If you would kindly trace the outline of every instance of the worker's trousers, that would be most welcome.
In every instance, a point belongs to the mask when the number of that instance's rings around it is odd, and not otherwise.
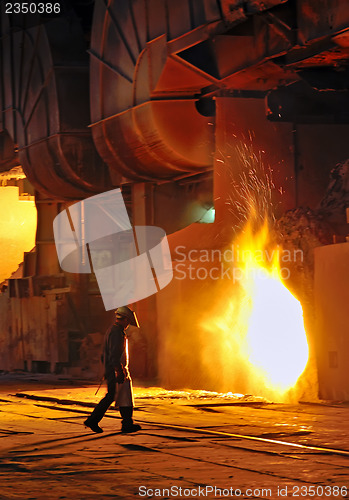
[[[107,375],[107,393],[101,401],[97,405],[90,416],[89,420],[94,422],[99,423],[112,403],[115,401],[116,387],[116,380],[115,373],[113,372]],[[120,406],[119,409],[122,419],[122,425],[127,425],[133,422],[132,418],[133,412],[133,406]]]

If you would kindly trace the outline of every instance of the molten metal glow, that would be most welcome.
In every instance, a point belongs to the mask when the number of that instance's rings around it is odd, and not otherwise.
[[[8,186],[6,187],[0,187],[0,254],[1,258],[0,263],[0,282],[5,279],[9,278],[23,260],[23,253],[28,252],[35,246],[35,233],[37,220],[36,209],[34,201],[20,201],[18,197],[18,188],[14,186]]]
[[[281,262],[282,256],[280,247],[270,248],[268,224],[264,223],[263,227],[256,231],[252,229],[253,224],[249,222],[237,241],[240,257],[235,264],[240,270],[241,299],[245,305],[241,320],[246,321],[245,351],[251,368],[262,381],[266,387],[282,394],[296,384],[297,380],[304,370],[308,360],[309,352],[303,320],[303,313],[301,305],[288,289],[286,285],[290,270]]]
[[[234,254],[233,271],[234,280],[225,284],[223,294],[218,301],[221,305],[207,316],[201,326],[206,333],[202,342],[208,342],[204,361],[208,366],[208,359],[217,359],[216,366],[220,366],[221,389],[264,397],[275,400],[286,400],[289,389],[294,387],[307,364],[309,352],[301,305],[287,288],[287,281],[289,270],[287,262],[283,262],[284,255],[280,247],[271,245],[268,223],[264,223],[259,229],[255,229],[259,224],[253,216],[233,244]],[[212,333],[219,346],[212,344]]]
[[[265,276],[255,280],[255,286],[252,311],[250,319],[247,338],[250,348],[249,360],[254,366],[259,368],[264,374],[267,385],[285,391],[293,386],[305,368],[308,358],[308,347],[304,328],[302,308],[299,302],[278,279],[276,279],[265,272]]]

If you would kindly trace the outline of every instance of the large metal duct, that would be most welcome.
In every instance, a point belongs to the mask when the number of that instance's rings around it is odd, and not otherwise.
[[[96,0],[91,39],[91,105],[92,131],[97,149],[112,171],[133,180],[150,179],[168,179],[188,173],[197,173],[212,166],[214,143],[214,102],[212,98],[218,91],[241,86],[241,82],[228,80],[233,73],[275,53],[280,53],[290,47],[290,41],[273,30],[266,36],[267,24],[265,19],[258,20],[262,27],[258,51],[253,32],[233,35],[229,31],[235,26],[250,19],[252,15],[282,4],[287,0],[165,0]],[[280,68],[274,68],[274,72],[280,73]],[[259,80],[264,75],[256,73]]]
[[[89,121],[89,96],[88,59],[82,30],[76,17],[70,10],[60,17],[45,19],[17,15],[7,16],[2,12],[1,22],[0,95],[0,108],[2,112],[0,126],[3,136],[12,138],[14,148],[18,149],[18,159],[34,187],[44,195],[61,200],[78,199],[103,191],[110,188],[108,169],[97,153],[88,127]]]
[[[198,89],[212,85],[212,79],[206,74],[188,67],[175,55],[168,57],[172,40],[177,40],[176,51],[181,43],[178,39],[201,26],[193,35],[191,44],[209,36],[208,24],[220,21],[221,15],[216,0],[194,1],[168,1],[138,0],[125,2],[96,0],[91,40],[91,100],[92,132],[98,151],[109,166],[129,178],[137,179],[168,178],[184,172],[198,172],[212,165],[213,143],[213,118],[201,115],[196,107]],[[191,43],[185,40],[184,47]]]

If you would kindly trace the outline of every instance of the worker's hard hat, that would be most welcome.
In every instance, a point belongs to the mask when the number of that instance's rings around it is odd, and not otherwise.
[[[135,326],[139,328],[139,323],[137,318],[136,313],[126,306],[122,306],[118,308],[115,310],[116,317],[125,317],[129,320],[130,324],[130,325]]]

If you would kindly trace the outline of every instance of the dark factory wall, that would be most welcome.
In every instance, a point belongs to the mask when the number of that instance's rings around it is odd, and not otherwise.
[[[298,189],[297,198],[297,204],[301,206],[308,206],[312,208],[317,208],[323,197],[329,182],[331,170],[339,163],[346,161],[348,157],[348,148],[349,124],[314,124],[310,125],[300,124],[297,128],[298,153],[297,178]]]

